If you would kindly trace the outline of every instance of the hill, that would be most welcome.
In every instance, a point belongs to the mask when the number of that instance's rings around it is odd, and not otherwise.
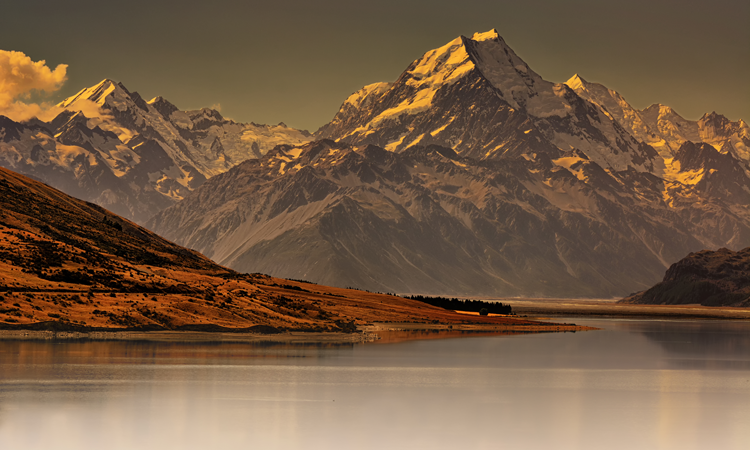
[[[706,250],[690,254],[670,267],[667,271],[662,282],[643,292],[638,293],[621,300],[622,303],[641,304],[661,304],[665,305],[686,304],[700,304],[706,306],[729,306],[750,307],[750,247],[736,252],[725,248],[714,251]]]
[[[0,328],[12,328],[89,330],[93,329],[200,330],[212,331],[227,330],[270,332],[285,330],[320,331],[353,331],[356,326],[374,322],[477,323],[516,326],[539,325],[533,322],[503,317],[470,317],[400,297],[322,286],[300,281],[290,281],[259,274],[242,274],[218,265],[197,252],[176,245],[139,226],[96,205],[76,199],[46,185],[5,169],[0,169]]]

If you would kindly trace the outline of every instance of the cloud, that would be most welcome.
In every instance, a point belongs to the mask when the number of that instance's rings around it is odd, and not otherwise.
[[[43,60],[35,62],[22,52],[0,50],[0,115],[5,115],[16,121],[24,120],[43,115],[49,115],[55,107],[47,103],[29,103],[30,96],[35,93],[43,93],[50,94],[58,90],[66,80],[67,64],[60,64],[52,71]]]

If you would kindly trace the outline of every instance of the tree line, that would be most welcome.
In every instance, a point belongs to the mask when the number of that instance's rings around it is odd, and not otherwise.
[[[489,302],[478,300],[465,300],[456,298],[434,297],[419,295],[413,295],[404,297],[406,298],[423,302],[434,306],[441,307],[445,309],[475,312],[485,315],[489,313],[511,315],[512,311],[511,305],[498,302]]]

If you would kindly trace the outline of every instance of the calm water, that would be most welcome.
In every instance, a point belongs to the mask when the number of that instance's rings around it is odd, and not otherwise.
[[[597,332],[427,340],[389,344],[319,347],[250,346],[246,344],[194,345],[112,342],[0,342],[0,449],[439,449],[446,448],[469,449],[750,449],[750,324],[733,322],[574,321],[607,328]]]

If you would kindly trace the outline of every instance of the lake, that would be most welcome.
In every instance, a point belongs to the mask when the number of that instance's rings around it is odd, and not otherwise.
[[[750,323],[723,321],[665,321],[585,320],[576,318],[561,320],[604,328],[600,331],[420,340],[383,344],[329,345],[231,344],[82,341],[0,341],[0,447],[4,449],[429,449],[750,449]]]

